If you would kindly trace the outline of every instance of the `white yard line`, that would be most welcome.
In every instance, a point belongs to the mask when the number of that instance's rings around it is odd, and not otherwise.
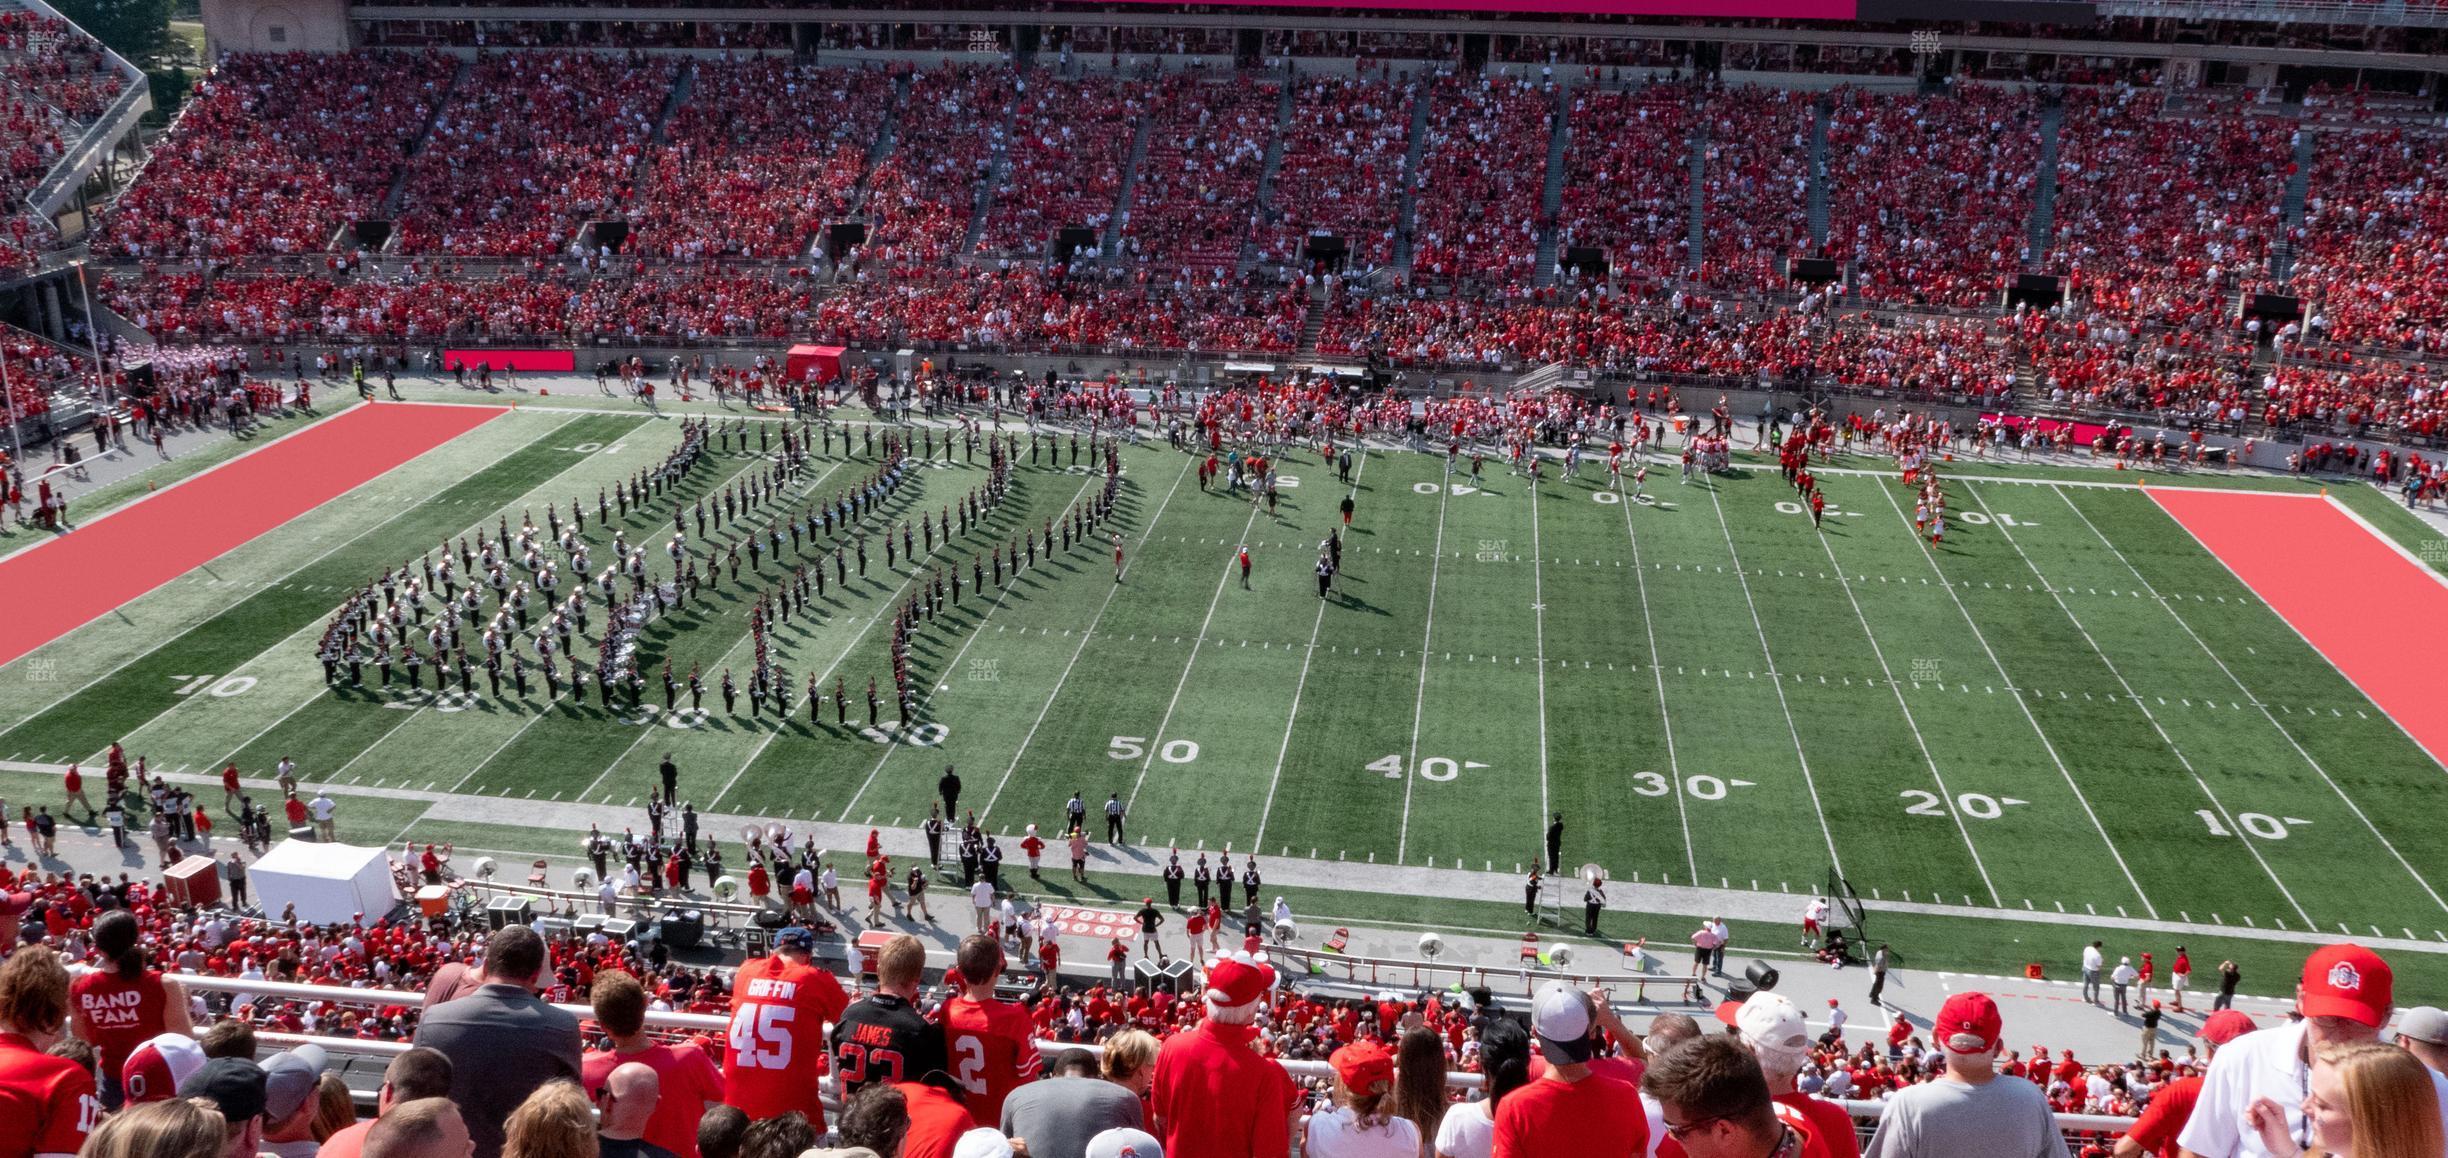
[[[1782,683],[1782,678],[1738,554],[1734,552],[1730,526],[1725,517],[1715,481],[1703,478],[1704,489],[1709,493],[1729,549],[1729,558],[1746,602],[1772,686],[1775,690],[1798,764],[1830,855],[1831,866],[1842,876],[1841,862],[1798,728]]]
[[[116,665],[87,683],[28,713],[7,726],[12,729],[57,705],[80,696],[129,666],[184,639],[196,629],[211,621],[207,619],[163,640]],[[392,515],[366,528],[294,567],[263,582],[260,587],[268,588],[310,568],[336,552],[380,530],[415,510],[415,505],[406,505]],[[522,450],[576,420],[573,418],[557,424],[518,448]]]
[[[1035,718],[979,815],[981,824],[991,816],[994,806],[1059,696],[1073,670],[1122,584],[1117,583],[1110,586],[1090,624],[1081,633],[1073,654],[1054,683],[1044,705]],[[1137,539],[1143,549],[1172,498],[1199,458],[1194,455],[1185,460],[1182,471],[1148,520]]]
[[[1437,529],[1432,553],[1431,582],[1423,620],[1422,656],[1415,695],[1414,719],[1404,772],[1403,812],[1398,833],[1397,865],[1404,863],[1407,853],[1408,828],[1412,807],[1414,789],[1417,781],[1419,739],[1424,717],[1424,696],[1430,658],[1430,642],[1433,638],[1434,612],[1442,554],[1442,543],[1453,475],[1449,470],[1439,490]]]
[[[2135,894],[2152,918],[2158,917],[2155,905],[2140,885],[2124,859],[2054,744],[2048,737],[2022,694],[2011,695],[2051,760],[2064,779]],[[1949,581],[1931,553],[1925,550],[1921,556],[1939,580],[2004,684],[2013,687],[2015,683],[1958,593],[1955,584]],[[1904,526],[1910,526],[1899,499],[1882,484],[1873,483]],[[1950,799],[1948,806],[1952,812],[1955,803]]]
[[[2010,529],[1991,513],[1975,488],[1967,487],[1966,491],[1992,520],[1992,526],[2024,562],[2122,689],[2125,698],[2138,708],[2154,732],[2192,778],[2230,831],[2243,831],[2230,812],[2163,727],[2142,696],[2138,694],[2067,604],[2061,594],[2014,538]],[[2319,928],[2250,839],[2240,839],[2240,843],[2262,868],[2282,895],[2308,927]]]
[[[1194,669],[1208,629],[1235,570],[1235,559],[1228,555],[1181,676],[1157,730],[1150,735],[1146,753],[1130,794],[1124,803],[1125,814],[1135,805],[1136,797],[1165,740],[1166,731]],[[1264,505],[1263,499],[1253,497],[1250,513],[1239,539],[1245,544],[1257,517]]]
[[[1287,757],[1292,734],[1297,721],[1307,676],[1316,650],[1325,612],[1329,601],[1321,598],[1295,689],[1294,696],[1268,790],[1263,798],[1261,820],[1251,847],[1253,851],[1263,848],[1264,837],[1276,791]],[[1347,491],[1347,496],[1357,495],[1359,476],[1365,472],[1369,456],[1364,452],[1360,457],[1359,466]]]
[[[1016,583],[1006,585],[966,634],[960,647],[940,671],[947,676],[958,670],[961,659],[982,635],[986,620],[1004,605],[1010,593],[1018,587]],[[847,823],[851,813],[896,751],[903,747],[901,733],[896,729],[885,746],[885,750],[860,786],[846,802],[837,823]],[[1085,479],[1064,512],[1075,506],[1096,481],[1098,476],[1092,471]],[[957,823],[956,818],[945,818],[948,824]],[[931,704],[934,697],[931,693],[924,698]]]
[[[2074,504],[2059,492],[2058,497],[2140,583],[2145,593],[2167,612],[2210,660],[2284,738],[2300,758],[2331,788],[2390,854],[2443,910],[2448,910],[2448,903],[2380,831],[2369,817],[2269,709],[2266,702],[2249,688],[2175,609],[2173,602],[2162,597],[2120,549]]]
[[[1534,648],[1539,730],[1540,808],[1534,817],[1534,831],[1542,835],[1552,808],[1550,793],[1548,727],[1545,680],[1544,612],[1539,506],[1540,494],[1535,475],[1528,490],[1531,508],[1534,633]]]
[[[1650,659],[1649,669],[1655,683],[1669,772],[1674,784],[1674,797],[1687,854],[1687,866],[1692,884],[1698,885],[1699,879],[1684,786],[1680,773],[1678,752],[1674,741],[1671,717],[1668,711],[1662,666],[1654,629],[1654,614],[1647,598],[1639,546],[1631,518],[1632,500],[1626,499],[1618,503],[1624,510],[1628,542],[1632,551],[1631,568],[1635,580],[1637,597],[1642,612]],[[1830,837],[1831,858],[1835,854]]]

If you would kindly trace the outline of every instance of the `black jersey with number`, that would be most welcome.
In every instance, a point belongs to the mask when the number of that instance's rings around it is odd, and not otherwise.
[[[905,998],[881,992],[852,1004],[837,1022],[832,1034],[832,1051],[844,1099],[870,1082],[915,1081],[946,1066],[941,1028],[929,1023]]]

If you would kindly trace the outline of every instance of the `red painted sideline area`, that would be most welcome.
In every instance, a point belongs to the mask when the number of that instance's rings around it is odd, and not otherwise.
[[[310,426],[0,563],[0,665],[16,659],[137,597],[505,412],[501,407],[370,403]]]
[[[567,373],[575,372],[575,359],[573,350],[529,349],[445,349],[445,365],[463,365],[472,369],[482,364],[495,370],[512,369],[519,371],[533,371]]]
[[[2448,623],[2448,585],[2330,500],[2236,492],[2150,488],[2148,493],[2432,756],[2448,764],[2448,672],[2408,625]]]

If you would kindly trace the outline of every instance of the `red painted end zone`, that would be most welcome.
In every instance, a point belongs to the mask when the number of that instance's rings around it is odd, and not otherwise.
[[[574,351],[545,349],[445,349],[445,365],[457,364],[472,367],[486,365],[496,370],[511,369],[524,372],[529,371],[567,373],[575,371]]]
[[[506,411],[500,408],[448,405],[366,404],[285,437],[0,563],[0,665],[11,661]]]
[[[2148,493],[2435,759],[2448,764],[2448,673],[2412,627],[2448,622],[2448,584],[2329,500],[2252,493],[2151,488]]]

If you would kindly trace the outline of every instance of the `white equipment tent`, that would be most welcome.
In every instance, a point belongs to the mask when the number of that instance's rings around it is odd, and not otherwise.
[[[349,923],[359,913],[373,920],[387,914],[399,900],[384,849],[290,839],[274,847],[250,867],[249,876],[254,895],[266,913],[276,916],[292,904],[298,920],[313,924]]]

